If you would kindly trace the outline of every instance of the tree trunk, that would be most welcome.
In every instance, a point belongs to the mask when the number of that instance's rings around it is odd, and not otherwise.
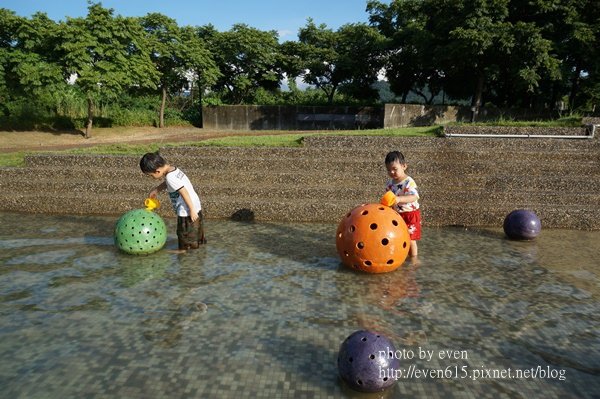
[[[333,105],[334,97],[336,89],[336,87],[332,87],[331,91],[328,94],[328,103],[329,105]]]
[[[94,108],[94,104],[93,99],[89,98],[87,99],[88,109],[88,114],[86,123],[85,128],[85,136],[84,136],[86,139],[91,137],[91,134],[93,122]]]
[[[425,104],[428,104],[427,98],[425,94],[420,90],[415,90],[415,93],[421,97],[422,97],[423,100]]]
[[[164,128],[164,112],[166,103],[167,93],[167,89],[165,85],[163,85],[162,88],[162,96],[160,109],[159,114],[159,128]]]
[[[556,113],[560,118],[562,110],[560,109],[558,97],[558,83],[554,82],[552,85],[551,97],[549,105],[550,109],[550,110],[553,114]]]
[[[471,123],[475,122],[479,113],[482,101],[483,88],[484,82],[484,77],[483,73],[480,73],[477,80],[475,95],[473,97],[472,105],[471,112],[472,110],[471,119]]]
[[[196,87],[197,87],[198,95],[198,102],[197,102],[199,109],[199,122],[198,120],[199,126],[197,127],[203,128],[203,106],[202,102],[203,96],[203,90],[202,86],[198,83]],[[192,100],[192,107],[193,105],[194,104]]]
[[[579,85],[581,72],[581,67],[577,64],[572,81],[571,89],[569,97],[569,109],[572,113],[575,108],[575,100],[579,89]]]
[[[325,93],[327,100],[328,104],[331,105],[333,100],[333,91],[331,91],[325,86],[316,86],[320,89]]]

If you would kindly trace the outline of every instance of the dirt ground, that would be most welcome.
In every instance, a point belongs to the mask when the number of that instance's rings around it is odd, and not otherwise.
[[[83,147],[88,147],[105,144],[126,143],[152,143],[197,141],[212,138],[228,136],[290,134],[286,131],[259,131],[207,131],[201,128],[187,127],[169,127],[161,129],[150,127],[128,127],[126,128],[97,128],[93,129],[90,137],[86,139],[81,131],[46,132],[42,131],[0,131],[0,152],[36,151],[59,150]]]

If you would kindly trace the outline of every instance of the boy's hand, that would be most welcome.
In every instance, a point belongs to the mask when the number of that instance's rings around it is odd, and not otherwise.
[[[155,198],[157,197],[159,192],[158,188],[154,188],[149,194],[149,198]]]
[[[195,222],[199,217],[198,215],[199,211],[195,208],[192,200],[191,199],[187,189],[184,187],[178,190],[180,194],[188,207],[190,213],[189,217],[191,218],[192,222]]]
[[[166,183],[164,182],[156,186],[151,192],[150,190],[149,197],[152,198],[156,198],[158,194],[162,191],[166,190]]]

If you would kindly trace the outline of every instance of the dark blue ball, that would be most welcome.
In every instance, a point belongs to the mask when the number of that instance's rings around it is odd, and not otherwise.
[[[365,330],[361,330],[353,333],[341,344],[338,356],[338,370],[341,377],[352,389],[365,392],[376,392],[385,390],[396,382],[394,370],[399,369],[399,360],[394,355],[396,351],[395,347],[389,339],[380,334]]]
[[[539,234],[541,230],[541,221],[533,211],[522,209],[521,209],[510,212],[505,218],[503,226],[505,234],[511,239],[524,240],[530,240],[536,238]]]

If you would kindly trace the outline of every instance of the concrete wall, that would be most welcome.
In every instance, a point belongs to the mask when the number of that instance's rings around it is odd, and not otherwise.
[[[333,106],[329,107],[323,106],[268,106],[240,105],[238,106],[209,106],[203,107],[203,128],[211,130],[318,130],[324,129],[339,130],[378,128],[383,127],[383,107]]]
[[[203,107],[203,128],[211,130],[343,130],[406,127],[411,126],[427,126],[452,122],[469,122],[471,117],[471,108],[464,106],[423,105],[414,104],[386,104],[380,107],[336,106],[275,106],[245,105],[231,106],[227,105]],[[547,113],[534,113],[528,110],[515,109],[505,110],[494,108],[488,109],[482,108],[478,117],[478,121],[495,120],[501,117],[517,120],[549,119],[551,115]]]
[[[436,124],[445,124],[451,122],[470,120],[471,113],[469,107],[441,106],[430,106],[414,104],[385,104],[384,109],[384,128],[389,128],[413,126],[430,126]]]
[[[384,109],[384,119],[383,128],[389,128],[415,126],[428,126],[436,124],[446,124],[450,122],[469,122],[471,118],[471,108],[467,106],[422,105],[416,104],[385,104]],[[512,109],[482,108],[476,120],[481,121],[497,120],[502,117],[507,119],[522,120],[526,120],[549,119],[551,116],[549,112],[535,112],[525,109]]]

